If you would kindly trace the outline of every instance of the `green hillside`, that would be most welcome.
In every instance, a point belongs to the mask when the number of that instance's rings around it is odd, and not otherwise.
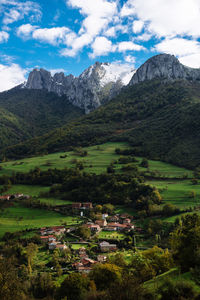
[[[0,148],[10,145],[18,143],[32,137],[44,134],[57,127],[59,127],[83,115],[83,111],[71,105],[65,97],[61,97],[43,90],[31,90],[15,88],[6,92],[0,93]]]
[[[125,141],[130,143],[134,148],[136,155],[140,155],[155,159],[169,162],[190,168],[199,165],[200,157],[199,151],[200,143],[200,121],[199,117],[200,107],[200,87],[199,83],[192,83],[188,81],[177,81],[164,83],[159,80],[154,80],[135,85],[124,89],[118,96],[106,105],[101,107],[92,113],[76,121],[42,136],[35,138],[23,143],[10,147],[5,150],[5,154],[7,158],[19,158],[45,153],[69,150],[71,146],[86,146],[98,144],[108,141]]]

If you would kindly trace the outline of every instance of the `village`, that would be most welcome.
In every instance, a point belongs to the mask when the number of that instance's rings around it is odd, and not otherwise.
[[[67,236],[71,236],[76,237],[76,241],[80,246],[76,252],[78,256],[77,257],[76,261],[71,264],[72,268],[76,271],[83,273],[88,273],[92,270],[92,266],[97,263],[103,263],[107,261],[108,255],[109,253],[116,252],[118,248],[117,242],[115,243],[104,240],[98,238],[98,234],[102,231],[113,232],[122,232],[127,233],[136,228],[132,222],[132,216],[125,214],[114,214],[110,215],[107,213],[97,214],[98,219],[91,220],[90,218],[84,217],[82,223],[75,227],[58,226],[46,227],[40,228],[39,234],[41,243],[46,246],[49,251],[54,251],[56,248],[60,251],[64,251],[70,248],[69,247],[70,243],[63,242],[64,240],[68,240]],[[72,211],[79,213],[82,217],[84,216],[83,211],[90,211],[94,210],[92,203],[74,203],[71,205]],[[97,241],[96,242],[96,249],[95,258],[90,258],[87,252],[87,244],[93,240]],[[86,241],[80,236],[77,235],[77,229],[81,227],[91,232],[90,236]]]

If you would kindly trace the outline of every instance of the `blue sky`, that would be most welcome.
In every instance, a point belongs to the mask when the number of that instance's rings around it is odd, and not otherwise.
[[[115,62],[131,68],[137,68],[147,59],[156,54],[165,52],[176,55],[183,64],[193,67],[200,67],[200,0],[194,0],[75,0],[35,0],[31,1],[19,0],[0,0],[0,91],[6,90],[24,81],[32,68],[40,67],[53,71],[63,71],[67,74],[71,73],[77,76],[86,68],[96,61],[105,62]]]

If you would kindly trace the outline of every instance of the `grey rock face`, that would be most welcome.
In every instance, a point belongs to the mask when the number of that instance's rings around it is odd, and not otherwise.
[[[95,64],[84,71],[79,77],[75,77],[72,75],[65,76],[64,73],[57,73],[53,76],[51,76],[51,73],[43,69],[34,69],[29,75],[28,80],[24,87],[30,89],[45,89],[51,92],[54,92],[60,96],[62,95],[66,95],[72,104],[81,108],[84,109],[86,113],[88,113],[107,101],[108,101],[120,91],[123,85],[128,84],[133,74],[134,70],[128,72],[124,70],[123,66],[109,64],[96,62]]]
[[[140,82],[157,78],[161,78],[169,80],[181,79],[190,80],[200,80],[200,69],[195,69],[187,67],[181,64],[177,58],[175,56],[167,54],[161,54],[153,57],[146,61],[136,72],[133,76],[129,84],[129,85],[133,85]]]

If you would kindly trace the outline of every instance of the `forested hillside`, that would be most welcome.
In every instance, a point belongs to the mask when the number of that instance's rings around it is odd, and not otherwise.
[[[200,106],[200,86],[199,82],[177,81],[164,82],[160,80],[153,80],[138,84],[124,89],[121,94],[106,105],[101,107],[94,112],[78,120],[45,135],[30,140],[25,143],[10,147],[4,150],[4,155],[8,158],[18,158],[33,155],[40,153],[49,153],[61,150],[66,150],[73,146],[84,146],[101,143],[109,140],[122,141],[129,141],[134,148],[136,154],[141,154],[151,158],[160,159],[193,168],[199,164],[199,158],[200,134],[199,130],[200,124],[199,116]]]
[[[44,134],[70,121],[83,115],[83,111],[69,103],[66,97],[59,97],[53,93],[49,93],[43,90],[31,90],[15,88],[6,92],[0,93],[0,148],[10,145],[18,143],[32,137]]]

